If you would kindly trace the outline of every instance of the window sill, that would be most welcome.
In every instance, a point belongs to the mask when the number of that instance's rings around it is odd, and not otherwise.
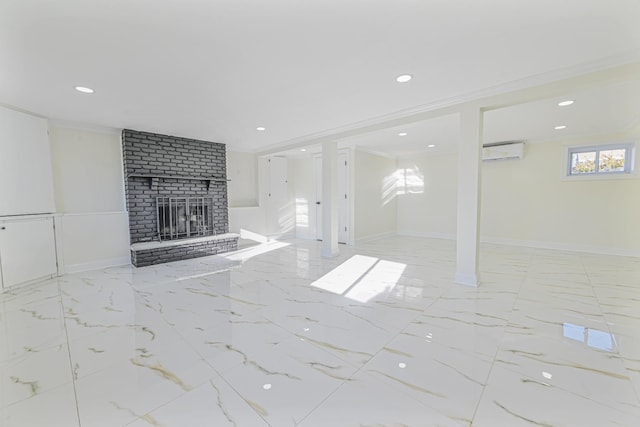
[[[629,180],[636,180],[640,178],[640,174],[633,172],[635,173],[625,173],[603,174],[574,175],[564,175],[561,179],[561,181],[571,182],[592,181],[606,181]]]

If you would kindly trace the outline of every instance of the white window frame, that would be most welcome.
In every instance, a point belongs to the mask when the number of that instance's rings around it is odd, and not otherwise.
[[[580,177],[599,177],[617,175],[628,175],[634,173],[635,157],[635,143],[631,142],[624,142],[626,143],[606,144],[569,147],[567,152],[566,167],[566,176],[571,178]],[[599,171],[599,163],[600,151],[614,150],[617,149],[625,149],[625,159],[624,170],[620,171],[609,171],[603,172]],[[596,152],[595,163],[595,167],[594,172],[582,173],[572,173],[572,160],[573,154],[586,153],[589,152]]]

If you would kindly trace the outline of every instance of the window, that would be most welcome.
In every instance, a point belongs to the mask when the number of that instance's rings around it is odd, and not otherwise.
[[[627,143],[623,144],[578,147],[569,148],[567,175],[571,176],[588,175],[630,173],[633,171],[633,143]]]

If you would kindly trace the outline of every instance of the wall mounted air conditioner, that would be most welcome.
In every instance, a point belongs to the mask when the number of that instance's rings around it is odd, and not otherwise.
[[[522,159],[524,152],[524,141],[503,141],[505,142],[488,143],[483,145],[482,154],[482,161],[496,160],[517,159]]]

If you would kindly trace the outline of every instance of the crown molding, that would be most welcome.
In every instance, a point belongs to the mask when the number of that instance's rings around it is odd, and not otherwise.
[[[326,140],[337,140],[352,136],[457,112],[462,105],[475,103],[478,108],[493,109],[519,103],[517,100],[507,101],[495,99],[501,96],[542,87],[546,85],[569,85],[572,79],[578,79],[575,85],[584,85],[609,78],[615,78],[625,74],[632,75],[640,66],[640,49],[620,55],[616,55],[590,62],[579,64],[574,66],[529,76],[501,84],[439,100],[407,109],[400,110],[392,113],[287,140],[258,149],[256,153],[262,155],[290,149],[300,148],[312,143],[316,143]],[[519,94],[523,101],[528,100],[526,94]],[[484,106],[482,100],[487,100]],[[539,96],[544,97],[551,95]]]
[[[53,119],[49,119],[49,127],[52,128],[52,127],[73,130],[87,131],[90,132],[107,134],[112,135],[116,135],[120,136],[122,132],[122,128],[111,127],[100,125],[90,124],[64,120]]]

